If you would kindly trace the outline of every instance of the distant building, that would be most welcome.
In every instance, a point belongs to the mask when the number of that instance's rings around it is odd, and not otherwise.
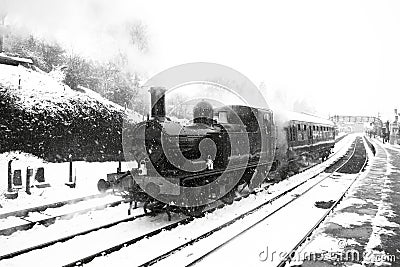
[[[339,132],[356,133],[361,133],[367,131],[371,131],[375,135],[381,135],[381,131],[383,124],[381,120],[377,117],[371,116],[352,116],[338,115],[334,115],[329,118],[335,123],[337,127]]]
[[[34,63],[31,59],[18,57],[14,56],[10,56],[5,54],[3,44],[4,46],[4,36],[7,32],[7,27],[4,25],[6,14],[4,11],[0,11],[0,64],[12,65],[16,66],[21,64],[24,65],[29,65]]]
[[[389,124],[389,140],[390,144],[400,144],[400,136],[399,125],[397,109],[395,109],[395,117],[394,121]]]

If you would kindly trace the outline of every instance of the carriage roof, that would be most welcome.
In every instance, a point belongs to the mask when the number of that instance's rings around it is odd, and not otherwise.
[[[291,111],[288,111],[284,113],[286,113],[286,117],[291,121],[308,122],[306,123],[320,124],[322,125],[334,127],[335,125],[331,120],[325,119],[317,116],[304,113],[300,113]]]

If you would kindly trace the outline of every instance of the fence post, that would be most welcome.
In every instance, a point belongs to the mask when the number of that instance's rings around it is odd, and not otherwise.
[[[31,194],[30,187],[30,181],[31,177],[33,174],[33,169],[31,169],[30,170],[29,165],[26,170],[26,193],[30,195]]]
[[[12,158],[10,161],[9,159],[8,166],[8,188],[7,192],[11,193],[13,191],[12,186],[12,160],[13,162]]]
[[[117,173],[120,173],[121,171],[121,154],[122,154],[120,150],[118,152],[118,164]]]
[[[65,184],[71,188],[75,188],[76,184],[74,180],[73,182],[73,169],[72,158],[72,154],[69,154],[69,181],[65,183]],[[76,181],[76,176],[75,179]],[[76,174],[76,171],[75,172]]]
[[[69,183],[73,183],[73,175],[72,171],[73,173],[72,169],[73,171],[72,164],[72,154],[69,154]]]
[[[7,192],[5,193],[5,197],[8,199],[14,199],[18,197],[18,191],[15,191],[14,192],[12,182],[13,184],[12,177],[12,165],[11,165],[13,160],[11,158],[8,163],[8,183]]]

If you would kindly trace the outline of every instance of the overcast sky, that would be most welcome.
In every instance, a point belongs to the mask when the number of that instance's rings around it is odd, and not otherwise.
[[[115,32],[99,31],[107,25],[126,20],[141,20],[146,26],[149,39],[149,51],[144,55],[133,53],[135,64],[149,76],[174,65],[198,61],[219,63],[234,68],[250,78],[257,85],[263,82],[266,88],[268,101],[282,101],[290,104],[297,100],[302,101],[313,107],[320,115],[337,114],[362,115],[377,115],[379,111],[385,119],[393,119],[393,108],[400,107],[400,1],[320,1],[217,1],[213,0],[199,1],[131,1],[125,0],[77,1],[46,0],[30,1],[15,0],[9,10],[9,21],[18,21],[66,43],[75,50],[93,56],[106,52],[103,46],[113,44],[109,39],[115,37]],[[49,10],[40,5],[50,5]]]

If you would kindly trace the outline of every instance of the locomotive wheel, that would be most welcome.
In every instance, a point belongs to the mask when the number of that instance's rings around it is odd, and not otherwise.
[[[152,213],[158,213],[163,211],[164,210],[165,204],[157,201],[158,202],[154,202],[146,201],[143,206],[144,212],[145,214]]]
[[[157,187],[157,185],[153,183],[150,183],[146,185],[146,194],[147,192],[150,196],[154,197],[159,195],[160,193],[160,189],[158,185]]]
[[[182,213],[186,215],[186,216],[198,218],[203,216],[204,215],[203,211],[205,207],[204,204],[203,206],[185,207],[181,208]]]
[[[233,203],[234,201],[235,196],[235,192],[237,188],[236,187],[233,189],[220,199],[222,202],[229,205]]]
[[[97,184],[98,190],[98,191],[102,193],[108,190],[111,186],[110,182],[107,181],[103,179],[100,179]]]

